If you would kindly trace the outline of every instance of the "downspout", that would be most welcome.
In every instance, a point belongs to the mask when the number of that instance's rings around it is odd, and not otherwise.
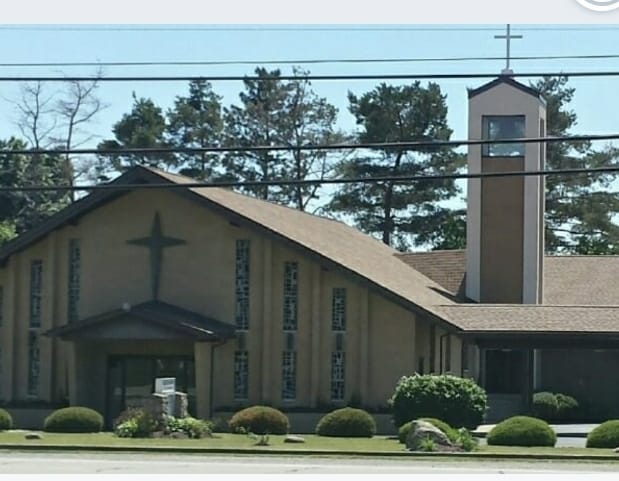
[[[449,332],[445,334],[440,336],[439,347],[440,352],[439,357],[439,374],[442,375],[443,373],[443,355],[444,347],[443,349],[444,343],[444,339],[449,336]]]
[[[214,364],[215,356],[214,358],[215,349],[222,346],[227,343],[228,340],[223,340],[219,342],[212,345],[211,352],[211,357],[210,361],[211,366],[210,373],[210,378],[209,401],[209,419],[212,419],[214,410],[214,404],[213,406],[214,398]]]

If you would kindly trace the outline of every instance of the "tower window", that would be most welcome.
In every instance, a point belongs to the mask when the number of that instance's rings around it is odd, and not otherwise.
[[[525,127],[525,116],[483,116],[483,140],[504,140],[525,138],[526,134]],[[491,144],[483,145],[482,153],[484,157],[523,157],[525,154],[525,144],[517,143],[510,143],[508,144]]]

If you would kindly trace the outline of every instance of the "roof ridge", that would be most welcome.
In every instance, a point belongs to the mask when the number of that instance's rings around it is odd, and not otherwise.
[[[333,218],[300,210],[293,207],[276,202],[263,199],[249,195],[240,193],[228,188],[220,187],[189,187],[192,189],[204,189],[214,190],[231,194],[255,201],[259,203],[264,203],[287,209],[298,214],[302,214],[316,218],[337,223],[345,226],[351,228],[348,224],[340,220]],[[195,183],[196,179],[177,173],[164,171],[155,167],[147,166],[141,166],[158,175],[179,177],[180,179]],[[357,231],[354,227],[353,230]]]

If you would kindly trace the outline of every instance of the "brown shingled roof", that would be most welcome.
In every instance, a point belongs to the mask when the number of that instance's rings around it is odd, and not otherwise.
[[[613,306],[619,304],[619,256],[546,256],[544,267],[544,304],[549,305]],[[464,299],[464,284],[466,261],[464,250],[398,254],[398,258],[408,265],[434,280],[449,292],[457,296],[460,300]]]
[[[468,333],[566,333],[619,333],[619,306],[596,307],[590,306],[483,305],[468,304],[455,305],[438,307],[437,311],[447,319],[459,326]]]

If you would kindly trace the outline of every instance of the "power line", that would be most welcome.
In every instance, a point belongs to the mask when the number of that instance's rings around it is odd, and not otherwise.
[[[84,26],[51,26],[43,25],[39,26],[29,25],[2,25],[0,30],[9,31],[91,32],[240,32],[367,32],[492,32],[503,31],[503,27],[456,27],[452,26],[438,27],[416,26],[311,26],[304,25],[292,26],[271,26],[267,25],[245,26],[218,26],[214,25],[208,26],[96,26],[92,25]],[[608,25],[595,26],[523,27],[516,28],[513,30],[528,32],[585,32],[618,31],[619,27]]]
[[[569,143],[578,142],[619,140],[619,132],[610,134],[561,136],[547,137],[536,137],[490,140],[430,140],[398,142],[358,143],[290,145],[234,146],[179,147],[111,149],[84,148],[72,149],[22,149],[0,150],[0,156],[29,155],[110,155],[149,155],[183,153],[188,154],[238,152],[305,151],[354,150],[364,149],[371,150],[412,150],[481,145],[546,143],[557,143],[562,142]]]
[[[494,73],[464,73],[460,74],[363,74],[343,75],[281,75],[276,77],[268,76],[237,75],[233,76],[110,76],[106,77],[94,76],[24,76],[20,77],[12,76],[0,76],[0,82],[89,82],[93,81],[106,82],[162,82],[185,81],[207,81],[211,82],[222,81],[256,81],[283,80],[287,81],[294,80],[334,81],[379,80],[428,80],[451,79],[475,79],[496,78],[502,75]],[[619,71],[581,71],[579,72],[533,72],[508,74],[510,78],[520,78],[557,77],[561,76],[570,77],[619,77]]]
[[[120,191],[142,189],[169,189],[255,187],[298,186],[359,184],[382,183],[404,183],[455,180],[516,177],[579,175],[595,175],[619,172],[619,166],[610,166],[612,167],[567,169],[480,173],[401,176],[364,177],[346,178],[309,179],[303,180],[291,179],[260,181],[240,181],[200,182],[174,183],[128,184],[111,183],[87,185],[69,185],[0,187],[0,193],[43,191]]]
[[[435,57],[403,58],[379,58],[357,59],[344,58],[340,59],[308,59],[286,60],[269,59],[265,60],[225,60],[203,61],[141,61],[59,62],[32,62],[0,63],[0,67],[9,68],[69,67],[110,67],[177,66],[215,66],[276,64],[287,65],[310,64],[331,64],[338,63],[342,64],[387,63],[429,63],[483,61],[500,61],[505,60],[505,56],[500,57]],[[598,60],[619,59],[619,54],[595,54],[590,55],[560,55],[538,56],[511,56],[512,60],[530,61],[545,60]]]

